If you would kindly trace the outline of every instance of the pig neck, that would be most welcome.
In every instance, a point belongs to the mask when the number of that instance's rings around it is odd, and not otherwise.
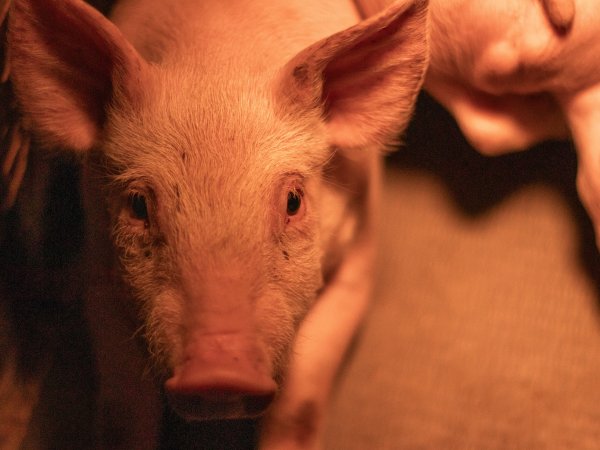
[[[186,59],[200,62],[203,66],[219,68],[224,62],[228,66],[234,65],[247,72],[263,72],[277,69],[302,49],[320,39],[357,23],[359,17],[352,0],[213,0],[209,1],[189,0],[122,0],[115,9],[112,19],[130,41],[147,60],[160,64],[176,63]]]

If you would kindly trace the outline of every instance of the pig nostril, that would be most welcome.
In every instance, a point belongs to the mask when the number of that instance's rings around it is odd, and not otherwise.
[[[275,392],[255,393],[242,393],[225,389],[208,389],[204,391],[187,393],[183,392],[169,391],[168,395],[171,406],[184,419],[192,421],[197,420],[236,419],[257,417],[266,411],[275,396]]]

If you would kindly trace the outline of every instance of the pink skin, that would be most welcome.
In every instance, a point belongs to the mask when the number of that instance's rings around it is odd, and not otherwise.
[[[60,146],[81,154],[84,174],[83,190],[87,221],[88,289],[87,304],[101,378],[98,427],[98,445],[111,438],[111,448],[155,448],[159,428],[161,384],[175,410],[188,420],[252,417],[266,412],[260,448],[318,448],[328,394],[339,364],[368,303],[379,175],[379,153],[393,144],[409,120],[427,63],[426,0],[407,0],[359,24],[354,6],[341,0],[228,2],[122,0],[109,21],[78,0],[15,0],[9,19],[12,77],[19,106],[38,141],[50,147]]]
[[[573,138],[579,157],[579,170],[577,184],[580,196],[595,225],[597,240],[600,235],[600,152],[598,148],[598,117],[600,113],[600,73],[597,68],[600,46],[598,37],[597,3],[589,0],[515,0],[506,2],[463,0],[437,0],[430,3],[430,43],[431,59],[424,87],[451,112],[466,137],[474,147],[483,153],[493,155],[525,149],[546,140]],[[367,16],[381,10],[390,0],[357,0],[358,8]]]

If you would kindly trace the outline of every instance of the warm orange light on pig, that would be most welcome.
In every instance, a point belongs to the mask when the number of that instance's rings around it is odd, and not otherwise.
[[[16,0],[10,14],[9,41],[15,88],[21,109],[38,141],[81,153],[87,221],[88,315],[96,343],[101,382],[99,404],[99,434],[110,435],[113,423],[125,429],[122,448],[154,448],[160,424],[159,391],[164,388],[173,408],[188,420],[249,417],[266,413],[261,448],[306,448],[317,445],[327,394],[344,351],[361,319],[368,299],[373,248],[373,226],[378,178],[378,153],[397,141],[411,114],[426,66],[426,0],[400,2],[380,15],[359,23],[353,5],[345,0],[257,1],[122,0],[109,21],[79,0]],[[315,415],[302,417],[308,403]],[[311,423],[309,435],[297,433]],[[154,379],[144,371],[153,367]]]

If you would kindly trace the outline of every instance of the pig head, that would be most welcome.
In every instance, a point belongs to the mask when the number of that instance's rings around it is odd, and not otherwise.
[[[15,0],[10,13],[9,41],[15,91],[22,112],[37,142],[45,146],[64,148],[78,154],[83,163],[87,237],[89,320],[99,339],[116,343],[99,355],[107,371],[132,362],[118,347],[135,334],[144,336],[144,352],[177,411],[187,419],[252,417],[262,413],[281,389],[297,329],[342,262],[347,248],[367,229],[368,161],[395,141],[409,119],[428,59],[425,38],[426,1],[406,1],[358,25],[354,10],[334,2],[319,2],[322,14],[315,19],[307,5],[285,2],[188,2],[124,1],[116,9],[113,23],[79,0]],[[252,16],[246,8],[266,12]]]

